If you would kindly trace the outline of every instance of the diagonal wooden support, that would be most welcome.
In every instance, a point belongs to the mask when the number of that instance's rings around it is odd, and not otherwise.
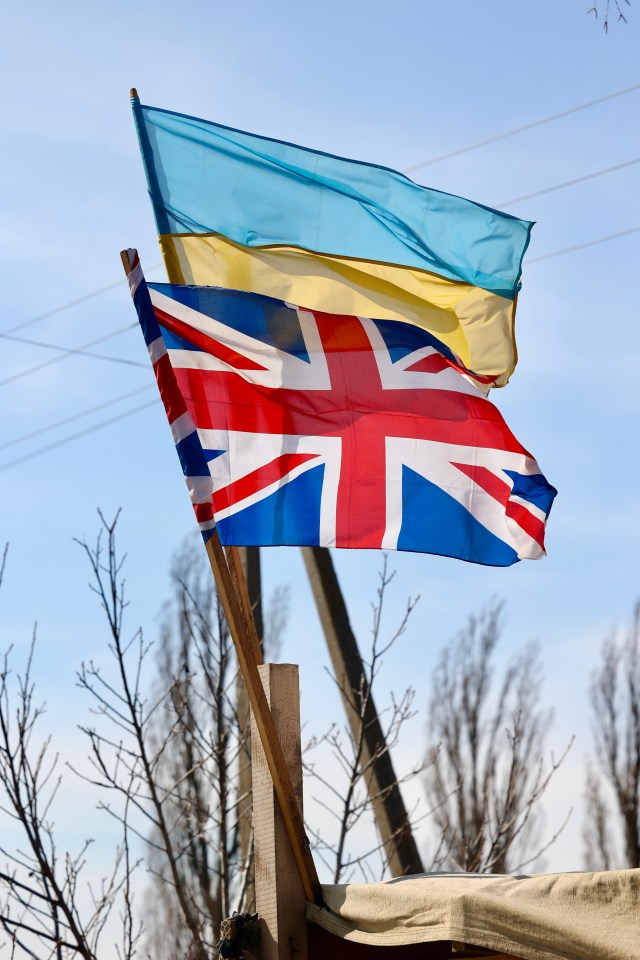
[[[415,840],[373,699],[369,695],[364,720],[363,764],[368,765],[375,756],[375,762],[368,786],[378,831],[383,844],[391,872],[394,877],[422,873],[424,869]],[[364,669],[356,639],[352,631],[346,606],[328,549],[304,547],[302,553],[329,651],[335,675],[353,736],[357,741],[362,721],[359,711],[355,709],[351,691],[361,691],[366,696],[367,688],[362,689]]]

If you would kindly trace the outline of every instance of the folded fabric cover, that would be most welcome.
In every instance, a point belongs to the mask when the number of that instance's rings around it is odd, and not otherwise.
[[[428,874],[369,884],[323,885],[325,909],[308,903],[306,916],[312,922],[345,939],[378,946],[389,946],[451,940],[514,955],[528,960],[638,960],[640,956],[640,869],[619,871],[551,874],[518,877],[469,874]]]

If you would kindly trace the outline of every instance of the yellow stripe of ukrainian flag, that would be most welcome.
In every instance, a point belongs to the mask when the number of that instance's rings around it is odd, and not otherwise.
[[[498,387],[506,383],[516,364],[514,333],[515,302],[465,282],[456,282],[422,270],[377,262],[325,255],[290,246],[249,247],[237,244],[217,234],[164,234],[159,238],[170,282],[220,286],[263,294],[308,308],[330,313],[365,316],[377,319],[399,319],[421,327],[446,344],[470,370],[485,376],[495,376]]]

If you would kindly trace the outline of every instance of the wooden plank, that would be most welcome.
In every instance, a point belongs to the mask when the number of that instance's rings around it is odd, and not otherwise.
[[[254,832],[256,908],[261,920],[262,934],[259,960],[307,960],[307,927],[305,915],[306,900],[304,888],[298,874],[263,749],[258,737],[254,717],[252,721],[252,757],[254,812]],[[258,668],[298,803],[302,810],[302,777],[298,667],[290,664],[267,664]]]
[[[237,546],[230,546],[225,548],[225,556],[238,603],[244,619],[253,651],[254,658],[257,664],[263,664],[262,646],[258,634],[241,557]]]

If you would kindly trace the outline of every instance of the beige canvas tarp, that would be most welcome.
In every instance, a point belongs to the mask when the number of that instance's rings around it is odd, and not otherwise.
[[[308,904],[308,920],[343,938],[372,945],[388,946],[449,940],[478,946],[532,960],[640,960],[640,869],[608,872],[547,874],[525,877],[458,874],[430,874],[369,884],[323,885],[326,909]]]

